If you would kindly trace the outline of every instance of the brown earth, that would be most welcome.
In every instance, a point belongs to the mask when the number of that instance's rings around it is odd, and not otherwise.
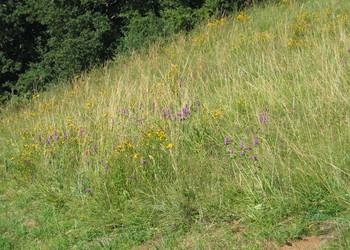
[[[327,236],[311,237],[306,237],[301,240],[302,241],[294,242],[290,242],[286,245],[283,246],[278,249],[281,250],[316,250],[319,248],[329,240],[334,238],[334,236],[328,235]]]

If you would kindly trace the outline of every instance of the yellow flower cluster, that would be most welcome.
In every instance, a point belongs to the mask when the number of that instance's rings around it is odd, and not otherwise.
[[[143,134],[143,138],[149,140],[163,141],[167,141],[167,139],[165,135],[165,132],[161,129],[155,129],[149,128],[145,131],[147,132]]]
[[[257,43],[265,43],[269,41],[273,38],[273,35],[266,32],[261,32],[249,36],[245,34],[241,33],[238,36],[231,44],[231,48],[236,49],[240,48],[243,44],[246,44],[254,42]]]
[[[217,20],[214,22],[210,22],[206,25],[209,27],[213,27],[223,25],[227,24],[226,23],[226,19],[224,18],[219,19],[221,20]]]
[[[218,118],[222,116],[222,112],[219,110],[214,110],[212,113],[212,117],[214,118]]]
[[[35,94],[31,96],[33,97],[32,98],[33,100],[36,99],[40,97],[40,94]]]
[[[236,17],[236,20],[239,21],[247,21],[251,19],[251,16],[247,15],[244,11],[240,11]]]

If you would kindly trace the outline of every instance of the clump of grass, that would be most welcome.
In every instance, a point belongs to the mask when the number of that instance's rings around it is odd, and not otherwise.
[[[188,36],[180,36],[166,47],[153,46],[149,51],[135,54],[126,60],[111,62],[102,69],[96,69],[72,80],[72,85],[62,85],[50,92],[35,95],[28,105],[16,109],[9,107],[2,110],[0,133],[1,178],[5,184],[1,189],[1,231],[0,246],[33,247],[129,247],[143,244],[161,247],[264,247],[267,240],[276,245],[313,233],[326,233],[316,229],[310,229],[311,224],[331,221],[337,225],[331,230],[348,232],[348,224],[337,222],[348,212],[349,196],[349,155],[350,115],[349,60],[350,20],[349,3],[345,0],[332,7],[328,1],[321,1],[316,5],[311,1],[298,2],[288,1],[248,9],[232,17],[228,17],[209,23]],[[349,238],[346,234],[333,244],[344,246]]]

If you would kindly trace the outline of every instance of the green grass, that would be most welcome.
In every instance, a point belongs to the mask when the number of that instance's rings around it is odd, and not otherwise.
[[[258,249],[278,246],[305,236],[333,235],[335,239],[327,243],[330,247],[347,249],[350,243],[349,197],[350,193],[350,79],[350,2],[345,0],[313,1],[307,0],[253,7],[238,15],[204,25],[188,36],[179,35],[166,47],[154,45],[148,50],[109,62],[103,69],[96,69],[72,80],[72,84],[62,84],[22,105],[10,105],[0,111],[0,179],[0,249],[61,249],[198,248],[239,248]],[[254,146],[253,139],[258,137],[258,144]]]

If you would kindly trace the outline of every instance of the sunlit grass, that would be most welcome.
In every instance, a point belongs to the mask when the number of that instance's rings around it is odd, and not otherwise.
[[[0,169],[4,185],[1,190],[3,205],[0,209],[1,244],[48,248],[54,246],[83,248],[88,246],[125,247],[147,244],[173,248],[239,247],[243,246],[264,248],[267,240],[276,245],[310,234],[330,233],[326,230],[348,230],[348,222],[336,223],[348,213],[349,198],[350,134],[350,1],[333,1],[282,1],[278,4],[250,8],[233,16],[211,21],[188,36],[180,35],[165,47],[154,45],[149,50],[109,63],[104,67],[75,77],[70,84],[63,84],[46,93],[35,95],[24,107],[16,108],[11,105],[0,113]],[[330,229],[320,226],[324,221],[335,223]],[[339,246],[346,244],[346,237],[340,236]]]

